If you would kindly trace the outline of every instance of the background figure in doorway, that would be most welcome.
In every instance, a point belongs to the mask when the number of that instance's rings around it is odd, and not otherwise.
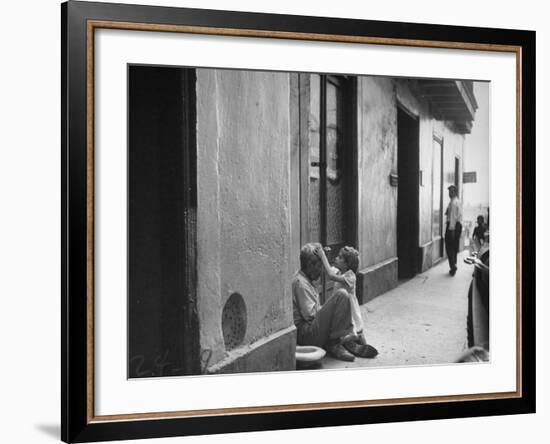
[[[459,243],[462,230],[462,211],[461,204],[458,198],[458,192],[455,184],[448,187],[450,201],[446,211],[446,221],[445,244],[450,268],[449,273],[452,277],[456,274],[457,266],[457,255],[459,248]]]

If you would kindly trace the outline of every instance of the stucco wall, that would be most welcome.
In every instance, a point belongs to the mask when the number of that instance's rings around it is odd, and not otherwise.
[[[358,238],[362,269],[396,256],[396,234],[397,188],[390,186],[389,174],[397,170],[397,121],[394,85],[392,79],[372,77],[359,77],[358,82],[358,219]]]
[[[226,354],[221,326],[222,310],[231,293],[237,292],[244,298],[247,314],[247,326],[243,344],[249,344],[272,333],[292,325],[292,304],[289,292],[290,222],[289,113],[289,74],[197,69],[197,143],[198,211],[197,216],[198,306],[203,367],[219,362]]]
[[[454,133],[444,122],[438,122],[438,130],[443,134],[444,146],[444,169],[443,173],[444,191],[444,199],[445,207],[448,200],[448,194],[447,187],[454,183],[455,163],[455,158],[458,158],[460,164],[458,181],[459,185],[459,197],[462,198],[463,190],[461,173],[463,172],[463,152],[465,136],[461,134]]]

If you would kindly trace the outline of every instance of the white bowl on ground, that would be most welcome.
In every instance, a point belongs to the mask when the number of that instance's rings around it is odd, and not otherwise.
[[[325,350],[319,347],[315,346],[296,346],[296,360],[297,366],[303,367],[307,367],[312,366],[316,364],[324,358],[326,354]]]

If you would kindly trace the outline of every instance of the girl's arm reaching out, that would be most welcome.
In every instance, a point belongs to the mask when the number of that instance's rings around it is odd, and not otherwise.
[[[321,259],[327,275],[331,280],[336,282],[343,283],[347,285],[347,281],[343,276],[338,274],[334,272],[332,267],[330,265],[327,258],[322,246],[317,246],[316,253]]]

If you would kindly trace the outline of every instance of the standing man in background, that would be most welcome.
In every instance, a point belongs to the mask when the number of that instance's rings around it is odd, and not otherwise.
[[[459,248],[459,243],[462,230],[462,209],[461,204],[458,198],[458,191],[456,185],[450,185],[448,189],[450,201],[446,211],[446,219],[445,244],[450,268],[449,273],[452,277],[456,274],[457,266],[457,255]]]

